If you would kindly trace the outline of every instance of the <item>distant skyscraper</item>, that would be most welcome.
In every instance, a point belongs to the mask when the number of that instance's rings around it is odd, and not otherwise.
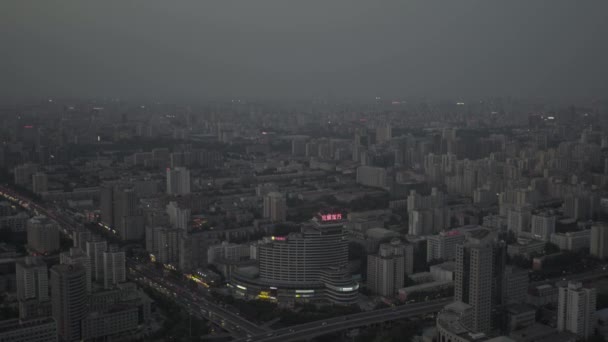
[[[126,259],[125,252],[119,251],[115,248],[113,248],[113,251],[105,252],[103,254],[104,284],[104,288],[109,289],[118,284],[126,281]]]
[[[402,244],[397,238],[389,243],[381,244],[378,253],[373,255],[368,256],[367,277],[368,287],[371,291],[380,295],[389,297],[395,295],[398,289],[404,287],[405,271],[405,254],[406,246]]]
[[[43,193],[48,191],[48,181],[47,176],[45,173],[41,172],[36,172],[32,177],[33,191],[34,193],[39,194]]]
[[[377,127],[376,128],[376,144],[380,144],[384,143],[388,141],[392,138],[392,128],[390,124],[384,124]]]
[[[570,282],[566,285],[559,287],[558,300],[557,327],[559,331],[568,331],[576,334],[583,339],[586,339],[594,333],[596,304],[596,290],[592,288],[584,288],[580,282]]]
[[[269,192],[264,198],[264,218],[269,219],[274,222],[284,222],[286,219],[287,206],[286,201],[284,195],[278,192]]]
[[[601,259],[608,258],[608,224],[604,223],[599,223],[593,225],[591,229],[591,240],[590,253],[595,256]]]
[[[23,300],[36,299],[40,301],[45,301],[49,299],[48,272],[47,264],[39,257],[31,257],[29,256],[16,262],[16,283],[18,299]]]
[[[87,293],[91,293],[92,269],[91,264],[91,260],[85,252],[79,248],[70,248],[69,252],[64,252],[60,254],[60,264],[76,265],[76,264],[80,265],[85,269],[86,277],[86,283]]]
[[[110,227],[114,227],[114,220],[113,207],[114,199],[113,194],[114,190],[112,186],[105,186],[100,188],[100,208],[101,222],[106,225]]]
[[[167,184],[166,190],[168,195],[185,195],[190,193],[190,172],[187,168],[183,167],[175,167],[174,169],[167,168],[166,174]]]
[[[113,196],[113,212],[114,218],[113,220],[115,229],[117,230],[121,238],[125,240],[129,239],[127,232],[129,223],[132,223],[130,219],[134,217],[139,216],[138,201],[137,195],[133,189],[114,189]],[[139,235],[143,235],[143,223],[142,221],[141,234]]]
[[[58,333],[63,341],[79,341],[81,338],[81,320],[85,317],[88,298],[86,288],[86,271],[81,265],[56,265],[51,268],[51,291],[52,309],[53,317],[57,323]]]
[[[45,216],[36,216],[27,221],[27,234],[28,246],[38,252],[43,253],[52,252],[58,250],[60,246],[59,241],[59,231],[56,223],[50,220]]]

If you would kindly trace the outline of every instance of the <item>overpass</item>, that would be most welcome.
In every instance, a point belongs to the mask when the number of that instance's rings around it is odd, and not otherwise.
[[[290,341],[307,340],[319,336],[352,328],[394,320],[412,317],[420,315],[438,312],[446,305],[452,302],[454,298],[450,297],[437,300],[412,304],[408,304],[400,306],[347,315],[321,321],[317,321],[280,329],[263,334],[249,336],[246,338],[235,340],[239,342],[259,341],[268,342],[285,342]]]

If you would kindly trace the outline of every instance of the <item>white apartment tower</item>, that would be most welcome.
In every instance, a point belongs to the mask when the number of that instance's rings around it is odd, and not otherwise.
[[[389,243],[381,244],[379,248],[378,254],[368,256],[368,277],[367,275],[368,288],[373,292],[385,297],[389,297],[395,295],[396,291],[404,286],[405,268],[405,245],[401,244],[400,239],[395,239]]]
[[[566,285],[559,287],[558,298],[558,308],[557,327],[559,331],[568,331],[576,334],[583,339],[586,339],[593,334],[595,325],[596,297],[596,290],[592,288],[584,288],[580,282],[575,282],[571,281]]]
[[[16,262],[16,283],[18,299],[23,300],[36,299],[40,301],[45,301],[49,299],[48,269],[46,263],[41,258],[28,256]]]

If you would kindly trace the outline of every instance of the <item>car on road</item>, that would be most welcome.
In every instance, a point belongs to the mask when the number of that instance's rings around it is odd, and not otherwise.
[[[328,323],[324,321],[323,323],[322,321],[322,326],[328,325],[326,324]]]

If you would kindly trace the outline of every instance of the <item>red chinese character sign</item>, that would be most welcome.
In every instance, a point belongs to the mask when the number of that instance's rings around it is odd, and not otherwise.
[[[321,220],[325,222],[328,221],[333,221],[342,220],[342,215],[341,213],[337,213],[333,214],[322,214],[321,216]]]

